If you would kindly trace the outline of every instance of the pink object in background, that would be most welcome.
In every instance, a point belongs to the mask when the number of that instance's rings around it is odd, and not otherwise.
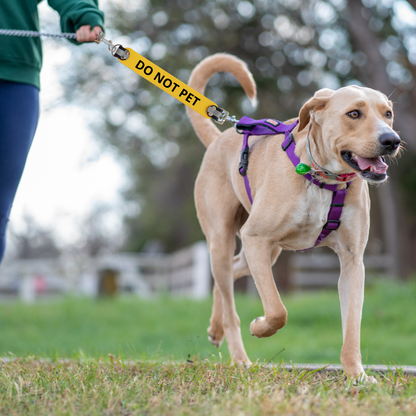
[[[34,287],[36,294],[41,294],[45,292],[47,286],[46,281],[42,275],[35,275],[34,278]]]

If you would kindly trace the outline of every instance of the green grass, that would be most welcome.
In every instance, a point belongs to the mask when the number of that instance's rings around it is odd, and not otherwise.
[[[341,327],[338,297],[336,291],[282,296],[289,313],[288,325],[268,340],[250,337],[248,326],[252,319],[263,313],[259,299],[237,296],[237,306],[242,324],[242,334],[251,360],[259,359],[250,369],[230,365],[225,344],[218,352],[205,338],[211,306],[211,300],[195,301],[184,299],[159,298],[148,300],[129,297],[101,300],[71,298],[34,304],[4,303],[0,305],[0,355],[12,354],[11,363],[0,359],[0,414],[27,415],[217,415],[221,416],[282,415],[350,416],[361,415],[416,415],[416,377],[397,374],[375,375],[378,384],[354,385],[341,373],[320,373],[297,370],[290,372],[281,367],[282,361],[338,363],[341,344]],[[394,362],[400,364],[416,364],[414,354],[416,343],[416,285],[381,282],[366,289],[362,331],[362,353],[364,362],[374,364]],[[261,366],[283,348],[283,352],[274,359],[275,367]],[[72,357],[64,362],[56,358]],[[179,360],[175,364],[165,358]],[[38,357],[53,357],[45,360]]]
[[[96,300],[70,298],[58,301],[41,302],[33,304],[7,303],[0,304],[0,357],[12,352],[15,356],[62,357],[106,357],[109,353],[126,358],[171,358],[182,361],[190,355],[204,357],[221,352],[223,359],[228,359],[228,351],[225,343],[218,351],[207,340],[206,329],[210,318],[211,300],[197,301],[185,299],[159,298],[147,300],[130,297],[121,297],[116,299]],[[269,361],[275,354],[284,349],[274,360],[313,363],[338,363],[342,341],[341,322],[338,296],[335,290],[331,292],[283,295],[282,298],[289,312],[287,326],[269,339],[258,339],[250,335],[249,324],[255,318],[263,314],[261,302],[256,298],[237,296],[237,308],[241,321],[242,333],[247,352],[251,360]],[[381,282],[366,289],[362,326],[362,362],[372,364],[395,363],[405,365],[416,365],[416,283],[402,284],[388,282]]]
[[[237,366],[196,360],[193,364],[183,364],[139,362],[127,365],[114,359],[103,362],[99,360],[71,361],[65,363],[55,362],[48,363],[31,359],[22,359],[9,364],[0,362],[0,414],[5,415],[164,415],[207,415],[225,416],[288,415],[342,416],[371,415],[416,415],[416,379],[402,374],[376,375],[378,384],[355,385],[340,374],[299,371],[290,372],[280,367],[268,368],[255,365],[248,369]]]

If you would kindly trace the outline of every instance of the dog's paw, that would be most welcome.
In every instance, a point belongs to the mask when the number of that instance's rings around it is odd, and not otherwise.
[[[220,348],[221,344],[222,345],[224,338],[224,332],[222,331],[215,331],[211,329],[211,327],[210,326],[207,330],[208,334],[208,339],[216,348]]]
[[[243,358],[239,358],[233,357],[232,360],[232,365],[238,365],[247,369],[251,367],[252,363],[248,358],[248,357]]]
[[[259,338],[268,337],[269,337],[275,334],[281,326],[277,326],[273,327],[269,324],[264,316],[263,317],[259,317],[253,320],[250,325],[250,331],[252,336],[255,336]]]
[[[368,374],[363,373],[355,379],[355,384],[358,385],[367,385],[376,384],[378,383],[375,377],[371,376],[366,375]]]
[[[356,388],[357,387],[361,387],[370,386],[373,384],[377,384],[378,382],[376,378],[372,376],[368,376],[367,374],[363,373],[358,376],[351,379],[349,379],[347,388],[345,390],[350,391],[352,387]]]
[[[236,363],[236,364],[240,365],[246,369],[248,369],[252,366],[252,362],[249,360],[245,361],[241,361]]]
[[[208,339],[216,348],[220,348],[221,344],[222,346],[223,340],[224,339],[222,339],[218,341],[217,341],[210,335],[209,334]]]

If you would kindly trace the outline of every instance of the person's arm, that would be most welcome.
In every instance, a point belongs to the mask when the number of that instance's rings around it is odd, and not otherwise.
[[[96,37],[99,31],[104,29],[104,13],[98,9],[98,0],[48,0],[49,5],[59,13],[62,32],[77,33],[77,41],[72,41],[75,43],[89,42],[95,40]]]

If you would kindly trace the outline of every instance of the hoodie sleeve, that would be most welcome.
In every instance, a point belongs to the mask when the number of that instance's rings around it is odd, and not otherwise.
[[[77,31],[81,26],[88,25],[92,28],[99,25],[104,31],[104,13],[98,9],[98,0],[48,0],[48,4],[60,14],[60,23],[62,32],[73,33]],[[76,44],[80,43],[76,41],[71,41]]]

